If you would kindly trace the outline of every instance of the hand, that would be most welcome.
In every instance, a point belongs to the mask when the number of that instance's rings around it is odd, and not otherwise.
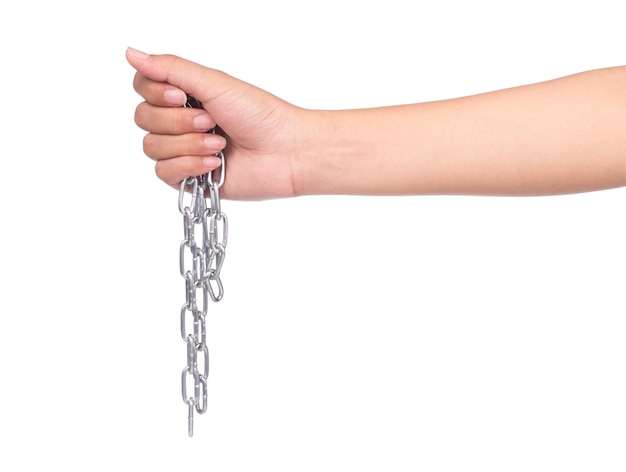
[[[208,68],[173,55],[148,55],[129,48],[126,54],[128,62],[137,70],[133,84],[135,89],[145,101],[137,106],[135,116],[136,125],[148,132],[143,145],[145,154],[156,161],[155,169],[158,178],[177,189],[184,177],[201,175],[218,167],[221,160],[211,156],[223,149],[226,161],[226,179],[220,195],[230,199],[265,199],[299,195],[297,174],[298,126],[302,126],[306,111],[290,104],[262,90],[219,71]],[[186,102],[186,93],[192,95],[203,103],[204,110],[180,107]],[[217,124],[224,135],[205,133]]]

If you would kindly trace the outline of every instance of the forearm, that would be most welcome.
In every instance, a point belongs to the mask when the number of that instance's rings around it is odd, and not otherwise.
[[[300,194],[389,194],[546,195],[590,191],[626,185],[626,68],[613,68],[586,72],[550,81],[462,98],[428,103],[360,110],[309,112],[318,123],[311,128],[317,134],[302,141],[298,159]]]

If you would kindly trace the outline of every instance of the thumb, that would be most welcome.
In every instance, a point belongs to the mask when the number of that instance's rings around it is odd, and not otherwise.
[[[177,56],[168,54],[158,55],[148,54],[129,47],[126,52],[127,61],[140,73],[152,80],[159,82],[164,82],[179,88],[198,99],[206,105],[225,93],[231,96],[233,91],[254,87],[223,72],[215,70]]]
[[[167,54],[161,55],[154,55],[145,53],[129,47],[126,52],[126,57],[128,61],[138,72],[155,81],[160,82],[166,82],[179,88],[191,94],[199,91],[201,84],[204,89],[209,83],[219,82],[218,77],[223,81],[227,75],[216,70],[210,69],[201,65],[174,55]]]
[[[152,80],[159,82],[165,82],[176,87],[200,100],[204,109],[210,113],[222,128],[226,128],[237,123],[241,124],[243,112],[275,101],[276,97],[252,85],[235,78],[225,73],[170,54],[156,55],[145,53],[129,47],[126,52],[126,57],[129,63],[140,73]]]

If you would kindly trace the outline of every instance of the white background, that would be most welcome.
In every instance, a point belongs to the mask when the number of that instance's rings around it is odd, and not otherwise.
[[[546,198],[431,197],[318,197],[262,202],[223,202],[231,226],[224,271],[225,297],[209,314],[211,369],[208,413],[196,418],[195,437],[188,438],[179,381],[186,357],[177,315],[185,296],[177,259],[182,230],[176,192],[159,181],[141,148],[142,131],[133,124],[133,112],[140,99],[132,89],[133,71],[123,58],[127,45],[153,53],[173,53],[225,71],[299,105],[312,108],[364,107],[449,98],[553,78],[584,70],[626,63],[626,34],[620,1],[429,2],[321,0],[307,3],[271,0],[79,2],[5,2],[0,9],[2,180],[0,200],[2,289],[0,300],[0,471],[62,470],[361,471],[623,471],[626,467],[626,372],[625,226],[626,189]]]

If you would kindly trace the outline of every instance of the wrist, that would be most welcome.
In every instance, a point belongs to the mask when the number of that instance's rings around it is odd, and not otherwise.
[[[327,111],[304,109],[299,109],[296,121],[294,155],[292,162],[293,187],[295,196],[317,195],[330,193],[328,189],[327,161],[332,160],[328,158],[329,148],[329,139],[330,131],[328,122]],[[319,175],[323,173],[327,175]]]
[[[367,142],[362,134],[351,128],[359,125],[359,120],[351,116],[355,111],[303,110],[298,131],[296,158],[294,160],[294,189],[297,195],[327,195],[368,193],[366,169],[362,164],[368,161],[366,150]]]
[[[398,174],[397,150],[393,149],[400,137],[394,135],[394,127],[387,109],[334,110],[303,110],[298,131],[297,144],[298,151],[294,160],[294,186],[297,195],[378,195],[403,193],[404,189],[400,182],[408,176]]]

